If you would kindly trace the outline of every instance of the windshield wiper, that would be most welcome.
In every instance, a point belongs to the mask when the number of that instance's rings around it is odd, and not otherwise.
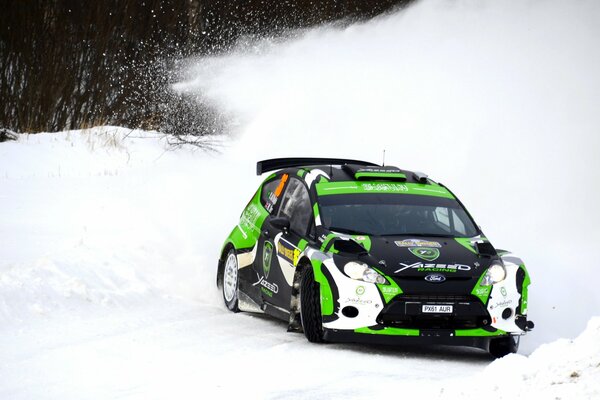
[[[369,236],[372,235],[372,234],[364,232],[360,232],[349,228],[345,228],[333,227],[329,226],[331,227],[326,228],[331,231],[337,231],[335,232],[345,233],[353,235],[365,235]]]

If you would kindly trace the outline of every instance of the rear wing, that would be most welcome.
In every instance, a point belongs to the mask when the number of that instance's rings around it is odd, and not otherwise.
[[[277,158],[275,159],[270,159],[257,162],[257,175],[261,175],[266,172],[286,168],[307,166],[314,165],[339,165],[352,164],[356,165],[377,167],[379,165],[377,164],[365,161],[347,159],[327,158]]]

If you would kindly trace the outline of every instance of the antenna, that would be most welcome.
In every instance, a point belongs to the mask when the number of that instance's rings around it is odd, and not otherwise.
[[[383,157],[382,166],[385,166],[385,154],[386,150],[384,148],[383,151]]]

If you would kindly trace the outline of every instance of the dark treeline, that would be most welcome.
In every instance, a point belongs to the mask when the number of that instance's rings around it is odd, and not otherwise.
[[[104,0],[92,1],[70,0],[1,0],[0,25],[0,126],[23,132],[55,131],[104,124],[155,129],[168,133],[204,135],[219,129],[219,115],[197,99],[181,97],[168,89],[177,76],[176,62],[188,56],[217,54],[229,50],[241,36],[257,36],[280,35],[288,30],[341,20],[349,22],[373,17],[411,0],[228,0]]]

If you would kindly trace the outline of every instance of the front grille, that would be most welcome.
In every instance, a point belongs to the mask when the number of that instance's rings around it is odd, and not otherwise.
[[[377,319],[378,323],[386,326],[417,329],[470,329],[488,326],[492,322],[485,306],[477,297],[469,295],[399,295],[381,311]],[[452,305],[454,311],[450,314],[435,314],[422,312],[422,306],[427,304]]]

